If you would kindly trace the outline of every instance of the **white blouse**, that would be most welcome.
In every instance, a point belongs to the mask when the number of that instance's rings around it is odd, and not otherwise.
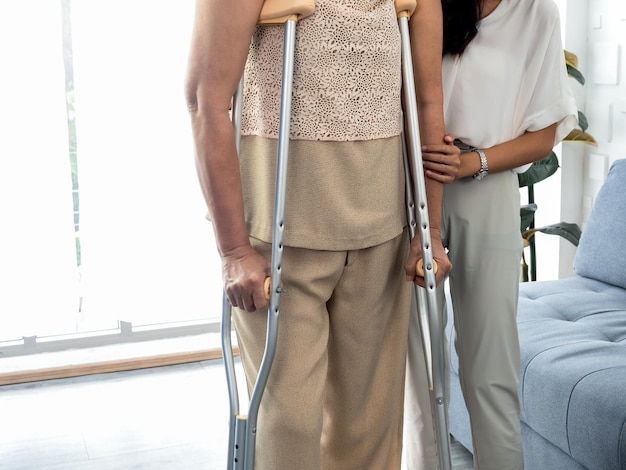
[[[538,131],[558,122],[555,140],[555,145],[563,139],[577,124],[577,110],[575,100],[569,85],[560,33],[560,23],[558,9],[552,0],[502,0],[498,7],[480,23],[477,35],[461,56],[445,56],[443,65],[444,111],[447,131],[466,143],[479,148],[487,148],[522,135],[525,131]],[[519,172],[526,170],[530,165],[515,170]]]

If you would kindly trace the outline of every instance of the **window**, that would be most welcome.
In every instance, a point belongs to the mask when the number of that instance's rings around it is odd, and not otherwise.
[[[32,336],[79,334],[117,328],[119,321],[147,325],[189,321],[208,322],[218,319],[221,307],[221,281],[219,260],[194,169],[191,132],[182,89],[193,13],[193,0],[31,0],[0,3],[0,58],[3,72],[0,90],[0,216],[2,223],[0,238],[0,343]]]

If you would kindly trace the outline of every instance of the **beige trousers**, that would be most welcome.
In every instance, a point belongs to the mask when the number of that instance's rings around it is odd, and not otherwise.
[[[276,354],[260,409],[256,445],[256,470],[391,470],[400,468],[403,401],[410,284],[405,281],[403,267],[408,247],[408,237],[404,234],[375,247],[353,251],[319,251],[284,247],[282,279],[285,291],[281,296]],[[233,316],[249,388],[256,377],[265,341],[266,312],[249,313],[235,309]],[[256,241],[254,247],[269,257],[269,244]]]
[[[470,417],[473,444],[474,468],[482,470],[523,470],[523,462],[520,426],[520,403],[518,393],[520,357],[516,318],[522,245],[519,216],[520,198],[517,177],[513,172],[491,174],[483,180],[462,179],[444,187],[442,233],[453,268],[449,278],[456,334],[455,347],[459,357],[459,375],[463,394]],[[404,468],[412,470],[432,470],[437,468],[436,450],[431,417],[427,412],[430,398],[424,387],[425,379],[419,331],[415,326],[411,329],[407,378],[407,405],[405,411],[405,443]]]

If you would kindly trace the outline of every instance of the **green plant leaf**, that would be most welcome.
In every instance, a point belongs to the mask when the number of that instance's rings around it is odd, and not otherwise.
[[[566,64],[567,72],[569,76],[573,78],[582,85],[586,84],[585,83],[585,79],[581,72],[576,68],[570,64]]]
[[[548,156],[538,161],[533,162],[532,166],[525,172],[518,175],[519,186],[522,187],[533,185],[553,175],[559,167],[558,159],[555,153],[551,152]]]
[[[524,233],[529,228],[532,223],[534,219],[534,214],[537,209],[537,204],[527,204],[529,205],[524,205],[520,207],[521,228],[521,232]]]
[[[582,131],[586,131],[588,127],[588,121],[585,115],[580,111],[578,111],[578,124]]]
[[[537,232],[539,232],[551,235],[558,235],[567,240],[575,246],[577,246],[581,235],[581,230],[577,224],[562,222],[542,227],[531,229],[523,232],[523,237],[528,240],[530,238]]]

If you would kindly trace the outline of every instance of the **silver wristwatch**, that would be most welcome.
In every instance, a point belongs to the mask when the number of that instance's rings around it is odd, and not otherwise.
[[[488,173],[488,165],[486,156],[483,150],[478,148],[474,148],[471,150],[475,152],[479,155],[480,161],[480,170],[472,176],[474,179],[479,180],[483,179]]]

